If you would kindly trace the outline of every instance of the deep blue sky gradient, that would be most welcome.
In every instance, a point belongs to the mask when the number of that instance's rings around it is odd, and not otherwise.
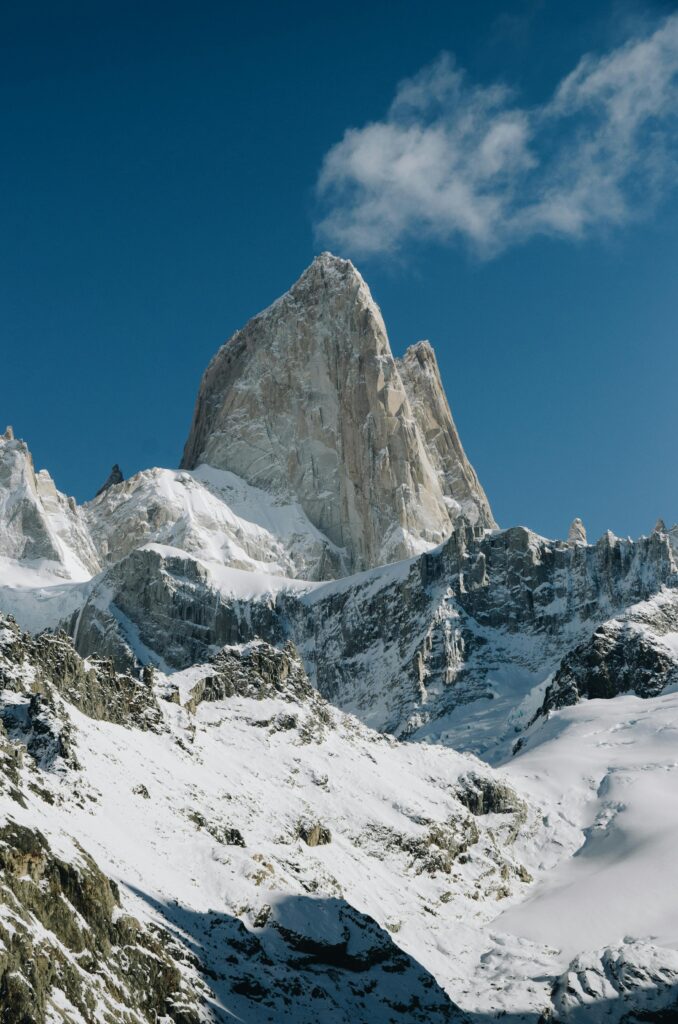
[[[29,442],[38,466],[47,466],[60,488],[82,500],[92,495],[117,460],[127,475],[151,465],[177,466],[202,370],[223,340],[290,285],[316,253],[314,183],[324,154],[348,129],[384,115],[398,82],[449,49],[475,82],[507,81],[527,104],[543,101],[584,52],[614,47],[645,18],[658,18],[676,9],[673,3],[450,2],[286,3],[117,3],[5,4],[0,11],[0,105],[2,128],[0,171],[0,417]],[[657,516],[678,520],[678,481],[675,454],[678,431],[678,198],[669,196],[653,220],[582,242],[535,240],[483,263],[460,248],[429,245],[409,249],[397,259],[356,260],[381,306],[396,354],[423,336],[434,344],[459,431],[502,525],[524,523],[547,535],[563,536],[572,517],[582,515],[593,539],[608,527],[621,534],[649,532]]]

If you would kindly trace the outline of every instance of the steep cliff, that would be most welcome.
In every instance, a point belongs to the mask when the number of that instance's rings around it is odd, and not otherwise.
[[[465,454],[454,422],[443,386],[434,350],[428,341],[421,341],[408,348],[403,357],[395,361],[408,397],[416,423],[424,440],[429,457],[438,476],[438,480],[453,518],[457,506],[470,523],[488,526],[494,525],[491,509],[476,473]]]
[[[461,512],[480,526],[495,526],[487,500],[463,452],[442,389],[432,351],[420,359],[410,353],[399,365],[393,357],[381,314],[360,274],[350,262],[325,253],[316,259],[289,292],[244,327],[216,354],[203,377],[181,466],[190,470],[202,463],[230,471],[285,500],[298,500],[311,522],[339,548],[347,550],[350,567],[357,570],[409,556],[443,541]]]
[[[0,440],[0,559],[11,560],[13,570],[11,577],[29,582],[32,571],[64,578],[85,579],[100,570],[97,554],[82,515],[75,502],[58,491],[48,472],[43,469],[36,473],[28,446],[8,431]],[[9,566],[3,573],[3,583],[10,577]]]

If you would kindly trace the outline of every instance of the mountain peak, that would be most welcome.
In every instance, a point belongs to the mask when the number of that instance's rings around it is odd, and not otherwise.
[[[100,570],[96,553],[73,499],[58,491],[49,473],[44,469],[36,472],[28,443],[7,432],[0,436],[0,521],[5,527],[0,533],[0,558],[9,558],[30,567],[40,565],[48,572],[62,578],[85,579]]]
[[[318,254],[303,272],[287,294],[297,296],[300,292],[313,291],[335,291],[340,294],[350,295],[352,299],[361,298],[364,303],[372,305],[378,310],[367,284],[358,270],[350,260],[336,256],[329,251]]]
[[[383,319],[364,279],[350,261],[326,252],[319,254],[288,292],[239,331],[215,355],[203,377],[181,468],[192,469],[203,463],[232,472],[285,501],[297,501],[313,524],[338,548],[346,551],[348,567],[358,570],[412,555],[445,540],[462,512],[470,522],[485,527],[495,526],[486,497],[463,451],[444,394],[433,349],[422,342],[398,361],[393,356]]]
[[[423,339],[414,343],[407,348],[402,359],[415,358],[435,358],[434,350],[429,340]]]
[[[579,517],[575,517],[570,526],[568,532],[568,544],[587,544],[587,535],[585,527],[581,518]]]
[[[349,268],[358,273],[354,265],[349,259],[340,257],[327,250],[316,255],[313,260],[311,265],[330,266],[339,269]]]
[[[354,276],[363,281],[362,277],[353,263],[348,259],[337,256],[327,250],[316,255],[306,272],[313,270],[320,270],[327,271],[338,274],[342,276]]]

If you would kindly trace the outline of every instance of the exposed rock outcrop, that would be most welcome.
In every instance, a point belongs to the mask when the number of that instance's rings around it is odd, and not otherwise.
[[[526,808],[524,803],[510,786],[490,776],[486,776],[476,773],[470,773],[460,779],[456,792],[458,798],[471,813],[477,816],[482,816],[488,814],[504,814],[515,813],[523,817],[526,813]]]
[[[205,1019],[199,1009],[202,993],[197,982],[192,987],[175,961],[191,958],[166,931],[142,926],[138,920],[122,913],[117,885],[104,876],[92,859],[81,850],[77,861],[69,863],[53,853],[44,834],[10,820],[0,828],[0,1004],[4,1024],[42,1024],[78,1020],[109,1021],[124,1019],[132,1024],[150,1024],[160,1019],[182,1024],[198,1024]]]
[[[124,481],[124,477],[119,465],[114,464],[108,477],[100,489],[96,493],[96,497],[102,494],[110,488]]]
[[[582,519],[577,516],[572,522],[569,528],[568,535],[568,544],[587,544],[587,535]]]
[[[297,701],[301,700],[316,701],[320,698],[308,679],[298,655],[290,643],[282,650],[258,639],[251,643],[232,648],[226,647],[214,657],[210,663],[202,667],[195,666],[192,673],[197,677],[187,696],[180,702],[193,713],[201,702],[223,700],[235,696],[249,697],[258,700],[274,697]]]
[[[678,659],[674,647],[666,643],[665,636],[670,632],[674,638],[678,636],[678,601],[670,592],[653,602],[647,602],[629,610],[623,618],[611,619],[597,628],[590,637],[565,655],[546,691],[540,715],[557,708],[572,705],[583,699],[608,699],[627,692],[646,698],[656,696],[668,686],[678,681]]]
[[[100,567],[96,552],[81,514],[75,503],[57,490],[47,470],[35,471],[30,451],[24,441],[16,440],[6,433],[0,440],[0,556],[12,559],[28,568],[39,567],[65,578],[86,578],[99,571]]]
[[[289,292],[240,330],[213,358],[203,378],[181,466],[191,469],[203,463],[233,472],[285,500],[298,500],[311,522],[339,548],[346,550],[350,566],[358,570],[407,556],[445,540],[462,509],[469,520],[485,527],[495,526],[487,501],[463,452],[450,415],[430,348],[411,350],[399,366],[392,355],[381,314],[361,276],[350,262],[325,253],[318,257]]]
[[[300,839],[309,847],[314,847],[328,844],[332,841],[331,830],[319,822],[311,821],[300,821],[298,825],[297,832]]]
[[[116,671],[110,659],[92,658],[84,661],[76,651],[71,637],[63,633],[51,634],[47,633],[34,637],[21,631],[12,619],[0,614],[0,688],[29,695],[35,706],[33,715],[29,714],[29,725],[42,706],[53,707],[56,693],[88,717],[144,730],[161,728],[161,715],[152,686],[127,674]]]

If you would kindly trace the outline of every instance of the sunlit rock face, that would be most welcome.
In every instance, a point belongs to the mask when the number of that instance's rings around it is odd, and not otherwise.
[[[487,528],[495,525],[487,499],[462,449],[441,384],[432,348],[416,345],[398,362],[392,354],[382,316],[365,282],[351,263],[326,253],[318,256],[290,291],[233,336],[215,355],[203,377],[181,466],[190,470],[202,463],[230,471],[285,500],[298,500],[310,521],[340,549],[346,549],[349,568],[358,570],[413,555],[446,539],[462,512],[470,522]]]
[[[452,519],[456,518],[459,509],[471,525],[495,526],[489,504],[475,471],[466,456],[456,428],[442,383],[434,350],[428,341],[421,341],[409,347],[403,357],[395,361],[402,380],[419,430],[436,473]]]
[[[0,559],[6,559],[25,567],[49,572],[63,578],[84,579],[99,571],[100,567],[96,551],[81,513],[74,501],[58,491],[47,470],[35,471],[31,454],[25,442],[15,438],[9,427],[4,436],[0,437]]]

